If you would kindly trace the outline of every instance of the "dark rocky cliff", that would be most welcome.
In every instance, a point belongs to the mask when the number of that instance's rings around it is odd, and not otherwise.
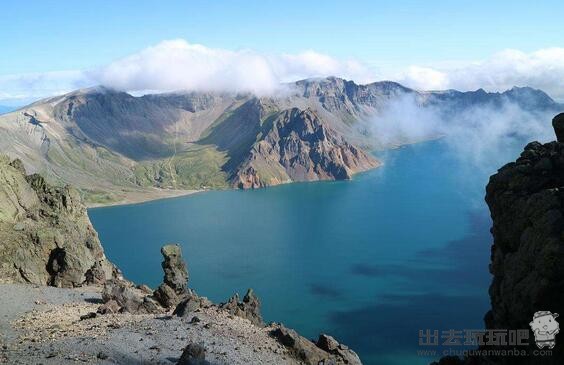
[[[560,135],[558,141],[542,144],[535,142],[528,144],[517,160],[504,166],[491,178],[486,190],[486,201],[490,209],[493,222],[492,232],[494,239],[490,269],[493,279],[490,289],[492,309],[485,317],[487,328],[516,329],[522,328],[527,329],[536,311],[548,311],[562,313],[564,309],[564,139]],[[564,363],[564,341],[558,341],[551,358],[530,358],[521,362],[531,364]],[[564,113],[554,118],[555,129],[558,131],[564,123]],[[502,363],[517,363],[513,359]]]
[[[524,330],[529,332],[528,346],[481,346],[480,350],[518,350],[520,355],[492,356],[479,356],[462,359],[451,357],[441,359],[440,365],[457,364],[500,364],[504,365],[525,364],[564,364],[564,338],[556,333],[554,348],[544,347],[545,355],[540,354],[535,342],[535,336],[529,329],[536,312],[545,311],[562,314],[564,310],[564,132],[564,113],[554,118],[553,123],[558,140],[544,144],[537,142],[529,143],[516,161],[507,164],[491,177],[486,189],[486,201],[490,209],[493,225],[491,230],[494,240],[492,247],[490,268],[493,278],[489,291],[492,309],[485,315],[485,327],[490,330]]]
[[[116,276],[117,270],[106,258],[97,235],[90,222],[78,191],[69,187],[55,187],[47,184],[43,178],[37,174],[26,176],[22,163],[18,160],[11,161],[0,154],[0,282],[24,282],[42,285],[50,285],[62,287],[73,287],[93,283],[102,283],[107,279]]]

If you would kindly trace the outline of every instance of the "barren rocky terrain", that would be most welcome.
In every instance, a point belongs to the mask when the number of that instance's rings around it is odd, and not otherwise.
[[[170,313],[154,314],[138,314],[122,313],[108,314],[81,320],[81,316],[95,312],[102,302],[101,287],[92,286],[78,289],[68,289],[32,286],[21,284],[1,284],[0,289],[2,304],[0,322],[2,347],[0,362],[15,364],[65,364],[69,363],[130,364],[176,364],[188,343],[201,344],[206,350],[206,360],[213,364],[296,364],[303,363],[294,358],[289,350],[269,334],[273,327],[258,328],[249,321],[217,308],[202,309],[185,318],[174,316]]]

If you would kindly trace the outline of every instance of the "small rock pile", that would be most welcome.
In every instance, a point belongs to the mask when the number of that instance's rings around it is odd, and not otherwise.
[[[260,312],[260,302],[258,298],[252,289],[249,289],[244,297],[242,302],[239,301],[239,295],[236,293],[225,303],[220,304],[220,308],[225,310],[231,314],[243,318],[247,319],[257,326],[261,327],[265,326]]]
[[[357,354],[346,346],[341,344],[332,337],[321,333],[317,342],[311,341],[299,335],[296,331],[287,328],[282,325],[278,325],[269,333],[283,345],[298,359],[308,365],[335,365],[339,364],[360,365],[362,364]]]

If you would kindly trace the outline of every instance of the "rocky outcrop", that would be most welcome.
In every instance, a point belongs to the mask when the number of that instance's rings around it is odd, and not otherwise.
[[[354,173],[370,169],[380,165],[373,157],[349,143],[326,123],[311,109],[301,110],[296,107],[282,112],[273,121],[270,129],[266,130],[263,137],[252,146],[248,156],[237,168],[231,179],[234,185],[244,189],[257,188],[293,181],[336,180],[350,179]]]
[[[179,360],[176,365],[207,365],[210,363],[205,360],[205,349],[202,345],[191,343],[185,347]]]
[[[558,142],[564,142],[564,113],[561,113],[554,117],[552,123],[557,139]]]
[[[332,337],[324,335],[320,335],[319,340],[315,343],[301,336],[295,331],[287,328],[282,325],[278,325],[269,333],[283,345],[290,350],[291,354],[299,360],[308,365],[329,364],[335,365],[340,364],[361,365],[361,361],[354,351],[339,343]]]
[[[325,334],[321,334],[318,339],[316,343],[317,347],[335,356],[337,360],[337,363],[351,364],[355,364],[360,365],[361,363],[357,354],[346,346],[340,343],[333,337]]]
[[[106,282],[102,293],[102,297],[104,304],[97,309],[100,314],[105,314],[119,312],[125,312],[135,314],[157,313],[164,312],[163,308],[154,298],[133,286],[133,284],[124,280],[111,280]]]
[[[205,297],[201,297],[191,290],[190,289],[188,294],[184,296],[184,299],[178,304],[172,314],[181,317],[186,318],[190,315],[202,308],[206,308],[211,306],[214,304]]]
[[[20,160],[11,161],[6,157],[0,156],[0,282],[24,282],[42,285],[51,285],[61,287],[73,287],[89,284],[100,284],[119,275],[118,271],[106,258],[95,231],[92,226],[78,191],[68,186],[58,187],[48,184],[43,177],[37,174],[27,176]]]
[[[98,309],[99,313],[113,313],[117,304],[119,311],[136,314],[164,312],[176,306],[175,314],[182,316],[206,304],[207,299],[199,297],[188,288],[188,271],[182,256],[181,247],[175,244],[162,246],[161,251],[163,258],[162,266],[164,273],[163,283],[153,292],[145,285],[136,286],[132,283],[125,280],[110,280],[104,286],[102,297],[105,304]]]
[[[486,201],[490,209],[493,225],[491,230],[494,240],[492,248],[490,269],[493,279],[489,290],[491,309],[485,316],[486,329],[517,330],[528,330],[536,312],[545,311],[560,313],[564,310],[564,140],[562,136],[564,113],[552,119],[558,141],[542,144],[538,142],[529,143],[516,161],[503,166],[490,180],[486,188]],[[501,364],[505,365],[522,364],[564,364],[564,343],[557,338],[556,345],[549,356],[535,356],[533,351],[538,350],[532,332],[529,332],[529,347],[516,347],[520,351],[528,351],[528,356],[486,357],[476,357],[468,359],[444,358],[438,364]],[[512,347],[495,346],[495,350],[511,350]]]
[[[493,222],[492,232],[494,239],[490,269],[493,279],[490,289],[492,309],[486,316],[486,327],[493,329],[528,329],[535,312],[542,310],[561,312],[564,308],[564,145],[561,134],[563,121],[562,114],[554,118],[553,122],[559,141],[542,144],[535,142],[529,143],[516,161],[506,165],[490,178],[486,191],[486,201],[490,209]],[[529,364],[555,364],[564,362],[564,348],[562,344],[555,348],[554,356],[542,359],[532,357],[522,362]],[[510,363],[502,359],[500,363]]]
[[[185,262],[183,260],[180,246],[174,244],[166,245],[161,248],[161,253],[164,259],[162,263],[162,266],[164,273],[163,283],[155,291],[153,295],[165,308],[170,308],[176,306],[188,292],[188,273]]]
[[[260,313],[260,302],[258,298],[252,289],[249,289],[244,297],[242,302],[239,301],[239,296],[237,293],[234,295],[225,303],[220,304],[220,308],[227,311],[231,314],[247,319],[255,325],[260,327],[264,326],[264,322]]]

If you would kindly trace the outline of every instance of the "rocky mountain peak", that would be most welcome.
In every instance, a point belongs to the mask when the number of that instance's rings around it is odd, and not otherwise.
[[[349,179],[353,173],[374,167],[379,164],[373,157],[350,144],[330,127],[319,118],[318,114],[310,109],[291,108],[278,113],[272,120],[272,126],[252,146],[250,156],[240,164],[232,178],[235,184],[242,188],[255,188],[292,181],[303,181],[337,179]]]

